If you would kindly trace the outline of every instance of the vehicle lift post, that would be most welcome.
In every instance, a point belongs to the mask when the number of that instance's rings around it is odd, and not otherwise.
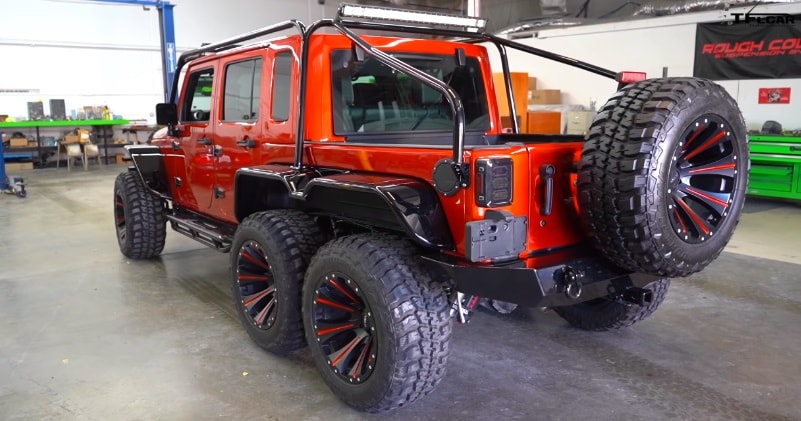
[[[158,11],[160,32],[160,47],[162,59],[163,79],[164,93],[165,101],[169,100],[172,83],[175,73],[177,59],[177,55],[175,39],[174,12],[174,5],[167,1],[157,0],[91,0],[97,3],[105,3],[142,6],[146,11],[148,7],[154,7]]]
[[[0,134],[0,190],[5,190],[8,186],[6,177],[5,164],[4,152],[2,140],[2,134]]]

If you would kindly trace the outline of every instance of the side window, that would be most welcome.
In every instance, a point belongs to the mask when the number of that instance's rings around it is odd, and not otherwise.
[[[291,101],[292,71],[294,60],[293,56],[291,52],[280,52],[275,58],[273,83],[272,94],[271,119],[275,121],[287,121],[289,117]]]
[[[263,60],[259,58],[230,64],[226,68],[222,119],[226,121],[251,121],[258,118],[261,87],[261,79]]]
[[[190,122],[197,121],[209,121],[212,99],[213,73],[213,69],[205,69],[190,74],[181,114],[181,120]]]

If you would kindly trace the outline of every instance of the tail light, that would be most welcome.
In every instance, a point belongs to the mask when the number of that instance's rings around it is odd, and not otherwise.
[[[476,161],[476,180],[475,184],[477,205],[483,207],[495,207],[508,205],[512,203],[513,179],[513,162],[511,158],[483,158]]]

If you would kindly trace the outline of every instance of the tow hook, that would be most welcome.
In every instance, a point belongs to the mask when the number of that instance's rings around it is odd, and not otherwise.
[[[567,265],[562,272],[562,284],[563,290],[566,296],[571,299],[576,300],[580,297],[582,290],[582,284],[581,282],[584,277],[583,273]]]
[[[651,290],[637,287],[630,287],[623,292],[622,297],[624,301],[642,306],[645,306],[653,301],[653,293]]]

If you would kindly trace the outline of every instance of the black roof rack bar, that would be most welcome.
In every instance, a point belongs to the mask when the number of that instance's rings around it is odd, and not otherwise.
[[[527,45],[494,35],[490,34],[484,34],[484,39],[480,40],[473,37],[468,36],[461,42],[471,43],[475,43],[484,41],[488,41],[535,55],[554,61],[594,73],[606,77],[616,80],[618,73],[614,71],[582,61]]]
[[[185,64],[190,61],[202,56],[204,54],[212,52],[218,52],[239,47],[242,42],[250,40],[274,33],[294,28],[298,30],[302,36],[306,30],[305,24],[297,20],[289,20],[280,23],[268,26],[248,32],[214,43],[182,53],[177,61],[175,74],[178,75]],[[173,81],[169,102],[174,102],[176,93],[178,88],[179,78],[176,76]]]
[[[303,169],[303,159],[305,136],[304,127],[305,129],[306,113],[303,103],[308,91],[306,82],[308,75],[309,50],[308,46],[311,35],[319,29],[325,27],[332,26],[333,22],[329,19],[322,19],[313,23],[306,29],[302,35],[299,69],[300,73],[299,78],[299,90],[296,102],[298,112],[298,116],[295,141],[295,154],[293,166],[292,168],[299,172]]]
[[[516,105],[515,105],[513,89],[511,85],[510,74],[507,51],[505,46],[501,44],[495,43],[500,55],[502,67],[502,71],[504,76],[504,82],[507,98],[507,102],[510,112],[510,117],[513,133],[520,133],[520,129],[518,119],[516,118],[517,114]]]
[[[454,124],[453,161],[460,169],[464,161],[463,153],[464,147],[465,117],[463,104],[456,93],[449,85],[386,53],[374,47],[350,29],[366,29],[368,25],[372,30],[373,24],[366,24],[359,22],[343,22],[335,20],[327,19],[318,21],[311,25],[304,34],[303,51],[301,57],[301,85],[298,97],[301,99],[306,97],[307,90],[306,86],[308,55],[308,41],[313,33],[324,27],[333,27],[347,37],[361,48],[369,55],[374,57],[392,69],[403,72],[417,79],[441,93],[448,101],[454,116]],[[305,112],[301,106],[298,122],[294,168],[300,170],[303,165],[303,133],[306,116]],[[438,32],[438,30],[427,28],[417,28],[421,30]],[[386,29],[388,25],[377,25],[381,29]]]
[[[457,93],[447,83],[432,76],[399,59],[396,58],[374,47],[343,25],[335,20],[334,26],[369,54],[373,56],[386,65],[395,70],[403,72],[417,79],[435,89],[445,97],[449,104],[454,117],[454,126],[453,162],[460,168],[464,161],[463,153],[464,145],[464,135],[466,124],[466,119],[464,111],[464,107]]]
[[[458,37],[457,42],[473,43],[490,42],[502,45],[574,67],[589,71],[596,74],[613,79],[617,79],[617,72],[579,60],[527,45],[494,35],[485,33],[475,33],[450,29],[444,29],[373,22],[351,21],[343,20],[343,24],[349,28],[384,31]]]

